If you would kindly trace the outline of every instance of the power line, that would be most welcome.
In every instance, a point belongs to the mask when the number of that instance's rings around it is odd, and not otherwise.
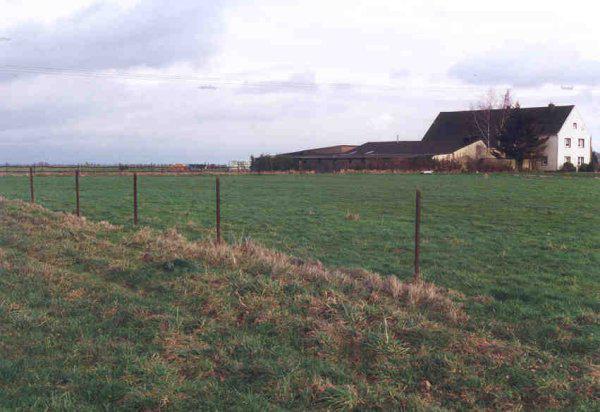
[[[311,90],[322,86],[340,90],[356,88],[365,88],[394,91],[409,90],[449,91],[450,90],[479,91],[486,86],[468,85],[409,85],[378,84],[331,82],[318,83],[314,82],[302,82],[290,80],[257,80],[253,81],[243,80],[225,80],[219,77],[204,77],[189,75],[121,72],[100,72],[88,69],[61,68],[53,67],[1,65],[0,72],[60,76],[58,77],[74,78],[78,77],[126,80],[154,81],[167,82],[174,81],[195,82],[204,83],[198,88],[209,90],[213,90],[219,87],[234,86],[248,88],[283,88]]]
[[[227,87],[237,87],[249,90],[271,89],[291,89],[308,91],[323,88],[339,91],[357,89],[367,89],[379,91],[408,91],[449,92],[465,92],[476,93],[489,88],[489,85],[434,85],[412,84],[382,84],[347,82],[304,82],[292,80],[230,80],[217,76],[201,76],[177,74],[140,73],[122,71],[112,72],[105,72],[89,69],[61,68],[57,67],[0,65],[0,72],[11,73],[19,73],[37,75],[48,75],[66,78],[84,78],[164,82],[199,82],[198,89],[211,91]],[[570,85],[567,87],[559,86],[561,91],[574,91],[575,87]],[[600,86],[586,86],[586,90],[596,90]]]

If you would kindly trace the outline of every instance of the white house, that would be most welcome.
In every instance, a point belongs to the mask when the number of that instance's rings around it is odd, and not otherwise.
[[[587,164],[591,162],[592,141],[592,137],[590,132],[587,128],[578,110],[573,106],[563,106],[569,109],[569,113],[556,133],[551,134],[546,144],[542,160],[539,165],[540,169],[550,171],[560,169],[564,163],[569,162],[577,167],[584,163]]]
[[[551,171],[559,170],[565,162],[570,162],[577,167],[584,163],[591,163],[591,135],[577,109],[573,105],[565,106],[550,105],[542,107],[521,108],[525,121],[530,122],[541,136],[549,137],[545,145],[541,158],[537,161],[535,166],[540,170]],[[441,159],[479,158],[482,152],[481,147],[487,140],[480,132],[480,128],[475,126],[477,118],[488,117],[490,124],[498,123],[500,116],[504,116],[504,110],[491,110],[490,112],[472,111],[441,112],[437,117],[423,138],[422,142],[438,145],[442,143],[453,149],[444,154],[435,157]],[[495,142],[493,138],[489,145],[495,147]]]

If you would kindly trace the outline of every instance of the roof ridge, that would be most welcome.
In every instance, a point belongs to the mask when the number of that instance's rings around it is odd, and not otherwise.
[[[520,107],[520,108],[525,110],[538,109],[561,108],[570,108],[572,109],[576,106],[573,104],[571,105],[557,105],[549,106],[551,105],[543,106]],[[465,110],[445,111],[441,111],[439,112],[440,114],[445,113],[468,113],[484,111],[488,110],[486,109],[477,109],[475,110]],[[505,109],[499,108],[495,108],[490,110],[493,111],[503,110]]]
[[[368,141],[364,143],[361,145],[360,146],[367,144],[374,144],[389,143],[393,143],[412,142],[421,142],[421,140],[394,140],[390,141]]]

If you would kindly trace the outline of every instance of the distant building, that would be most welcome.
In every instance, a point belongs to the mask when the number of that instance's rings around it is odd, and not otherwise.
[[[249,171],[250,169],[250,161],[230,161],[228,167],[230,172],[231,171]]]
[[[455,112],[440,112],[421,141],[397,141],[369,142],[359,146],[344,145],[306,150],[279,155],[293,158],[299,162],[299,169],[330,171],[351,168],[391,168],[400,167],[415,158],[428,158],[463,162],[476,159],[491,158],[497,143],[494,138],[490,138],[489,145],[477,124],[477,117],[482,115],[482,111],[457,111]],[[536,125],[536,129],[540,135],[548,138],[542,153],[538,159],[531,159],[527,166],[549,171],[558,170],[565,162],[570,162],[577,166],[591,161],[591,136],[575,106],[558,106],[551,105],[544,107],[521,108],[525,121]],[[492,123],[505,112],[500,109],[484,112]]]

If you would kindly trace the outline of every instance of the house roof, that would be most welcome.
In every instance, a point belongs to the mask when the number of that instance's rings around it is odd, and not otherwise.
[[[482,110],[470,111],[440,112],[424,136],[422,141],[442,151],[451,152],[470,143],[483,138],[476,125],[476,117],[488,113]],[[551,105],[543,107],[520,108],[527,122],[533,123],[541,135],[550,135],[558,133],[562,126],[573,109],[574,105],[564,106],[558,106]],[[490,111],[491,123],[495,124],[505,111],[498,109]]]

